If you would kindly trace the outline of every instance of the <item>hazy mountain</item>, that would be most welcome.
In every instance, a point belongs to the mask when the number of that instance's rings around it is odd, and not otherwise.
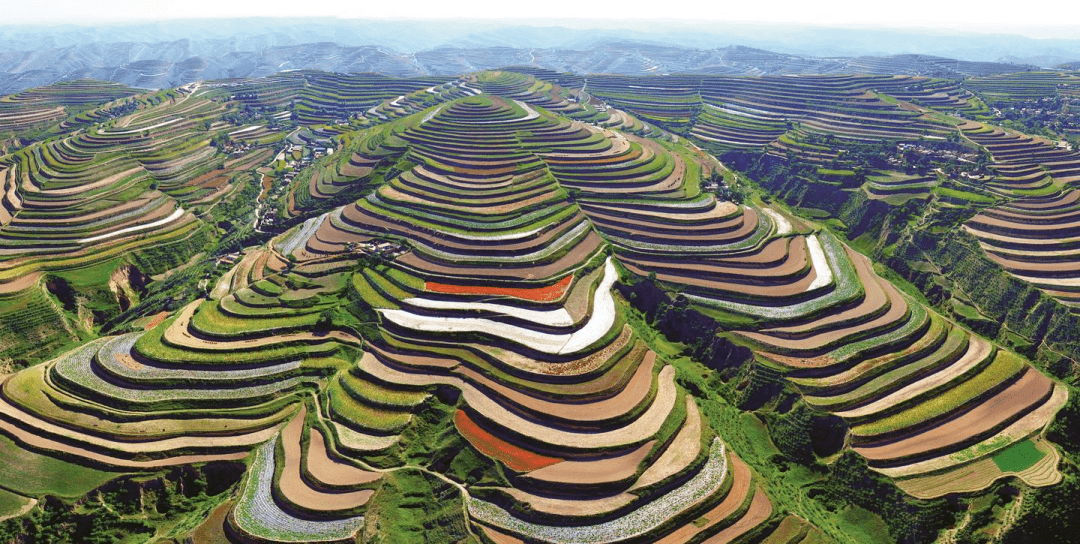
[[[1051,67],[1080,58],[1080,40],[1036,40],[1027,37],[845,28],[678,23],[662,21],[647,25],[629,22],[575,22],[579,29],[536,22],[478,20],[433,21],[245,18],[97,26],[0,27],[0,94],[62,80],[91,77],[151,88],[178,85],[194,79],[261,76],[282,70],[308,68],[341,72],[377,72],[397,76],[432,74],[445,75],[518,64],[582,73],[640,74],[690,72],[731,74],[885,72],[951,76],[1014,71],[1026,65]]]

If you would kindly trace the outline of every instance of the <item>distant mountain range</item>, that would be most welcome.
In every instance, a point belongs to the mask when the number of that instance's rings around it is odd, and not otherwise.
[[[912,31],[786,27],[756,27],[752,25],[690,25],[679,29],[671,23],[658,23],[647,28],[571,28],[490,21],[374,21],[327,19],[238,19],[88,27],[11,27],[0,29],[0,93],[10,93],[63,80],[94,78],[147,88],[171,87],[197,79],[256,77],[290,69],[315,69],[338,72],[373,72],[396,76],[448,75],[511,65],[528,65],[560,71],[625,74],[702,73],[723,74],[888,73],[958,77],[1008,72],[1061,65],[1080,59],[1080,40],[1038,40],[1017,36],[919,34]]]

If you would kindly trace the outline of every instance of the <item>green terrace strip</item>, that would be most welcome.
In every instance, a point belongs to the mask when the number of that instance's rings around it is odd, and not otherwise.
[[[1025,369],[1023,361],[1014,355],[1001,351],[992,364],[957,386],[959,389],[946,396],[938,396],[912,408],[872,423],[862,424],[853,428],[853,432],[860,436],[870,436],[882,434],[906,427],[924,420],[933,419],[948,411],[958,405],[964,404],[977,395],[982,395],[988,390],[993,390],[994,385],[1007,381],[1011,377]]]
[[[183,381],[171,386],[158,385],[152,390],[144,391],[139,388],[124,387],[102,379],[95,370],[93,363],[96,345],[91,344],[89,349],[84,348],[59,359],[52,368],[51,377],[56,383],[86,397],[98,397],[107,402],[122,404],[136,409],[151,410],[156,406],[180,404],[193,405],[197,403],[204,405],[221,400],[232,400],[247,403],[256,403],[270,399],[277,393],[297,386],[304,381],[304,377],[293,377],[261,385],[247,385],[236,387],[226,387],[229,383],[218,381],[218,388],[183,388]],[[192,375],[189,382],[205,382]],[[250,384],[250,379],[242,382]]]

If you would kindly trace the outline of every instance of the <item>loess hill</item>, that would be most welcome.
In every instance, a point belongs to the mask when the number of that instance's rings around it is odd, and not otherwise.
[[[69,516],[70,540],[108,534],[133,541],[336,542],[918,542],[984,528],[961,520],[990,514],[1002,539],[1042,494],[1072,486],[1073,443],[1047,431],[1070,400],[1070,377],[1049,370],[1045,348],[1067,343],[1048,325],[1037,339],[988,327],[983,294],[947,297],[963,281],[932,267],[941,241],[961,237],[973,257],[1075,328],[1076,277],[1070,235],[1079,210],[1075,150],[994,124],[993,108],[973,92],[1005,93],[995,81],[971,84],[909,76],[655,77],[576,76],[523,68],[439,79],[291,72],[261,79],[204,82],[154,94],[92,82],[21,93],[0,103],[30,103],[12,118],[0,168],[0,353],[9,358],[0,390],[0,449],[13,460],[0,474],[0,530],[18,534],[50,516]],[[107,510],[132,507],[107,528],[90,522],[87,496]],[[908,269],[894,261],[926,247]],[[54,96],[81,96],[76,109]]]

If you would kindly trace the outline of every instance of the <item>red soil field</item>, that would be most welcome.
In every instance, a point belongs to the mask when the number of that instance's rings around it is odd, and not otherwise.
[[[170,313],[166,311],[162,311],[152,316],[150,320],[146,322],[144,326],[144,330],[149,330],[155,327],[169,317]]]
[[[499,296],[510,296],[531,301],[546,302],[558,300],[562,298],[571,284],[573,279],[571,275],[550,286],[535,288],[514,288],[487,286],[479,286],[457,285],[432,282],[425,282],[425,289],[432,292],[451,294],[471,294]]]
[[[503,462],[507,467],[519,472],[526,472],[549,466],[562,461],[562,459],[544,456],[523,449],[498,438],[482,429],[462,410],[458,410],[455,414],[455,424],[461,434],[475,447],[485,455]]]

